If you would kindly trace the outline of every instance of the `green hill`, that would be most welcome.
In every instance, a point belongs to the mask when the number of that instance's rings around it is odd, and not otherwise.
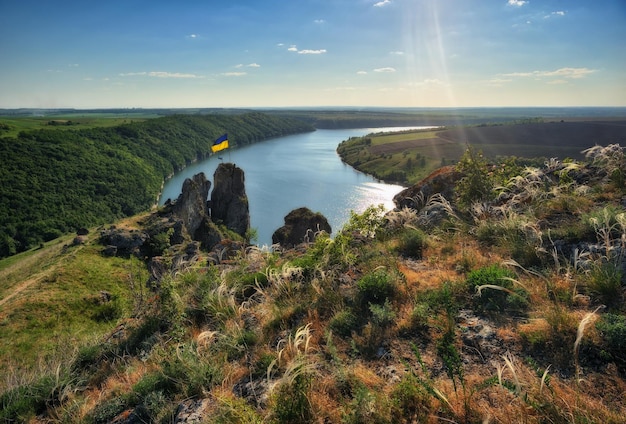
[[[191,162],[208,156],[214,139],[225,132],[229,133],[231,147],[241,146],[272,137],[313,130],[309,125],[293,119],[256,113],[212,115],[175,115],[115,126],[71,130],[67,128],[23,131],[16,137],[0,137],[0,152],[3,162],[0,168],[0,258],[23,251],[76,229],[106,223],[147,210],[155,204],[164,179]]]
[[[489,163],[475,150],[467,150],[456,166],[443,169],[400,197],[404,207],[385,215],[377,206],[353,217],[332,239],[323,233],[312,243],[290,250],[265,251],[254,247],[189,254],[187,244],[170,246],[159,260],[173,267],[148,288],[148,263],[138,258],[110,258],[103,256],[98,234],[92,231],[77,244],[66,238],[0,261],[0,281],[6,281],[0,302],[0,418],[6,422],[157,423],[182,422],[194,414],[198,423],[427,423],[432,422],[621,423],[625,414],[626,360],[625,254],[626,220],[624,209],[626,161],[622,147],[595,147],[581,161],[552,159],[535,168]],[[148,220],[147,215],[116,222],[117,227],[140,231]]]

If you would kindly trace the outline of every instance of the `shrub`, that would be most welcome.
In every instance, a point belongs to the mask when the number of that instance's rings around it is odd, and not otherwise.
[[[348,337],[351,335],[352,331],[356,330],[359,324],[358,319],[351,310],[346,309],[336,313],[330,320],[329,325],[332,331],[340,336],[344,337]]]
[[[396,315],[389,300],[390,299],[386,299],[383,305],[373,304],[369,304],[369,309],[372,315],[372,322],[377,325],[384,328],[392,324],[396,317]]]
[[[610,313],[602,315],[601,319],[597,321],[596,328],[600,331],[603,341],[604,348],[614,361],[619,361],[622,365],[626,365],[626,357],[624,357],[624,352],[626,352],[626,316]]]
[[[397,248],[398,252],[406,256],[421,259],[424,248],[427,246],[427,236],[422,230],[410,228],[402,233],[400,239],[399,244]]]
[[[587,286],[590,293],[596,297],[603,303],[608,306],[616,305],[621,300],[622,277],[622,271],[618,266],[611,262],[603,262],[599,263],[594,263],[588,275]]]
[[[378,269],[362,277],[357,283],[357,287],[362,301],[366,304],[372,303],[377,304],[382,304],[395,293],[395,285],[392,276],[386,271],[382,269]]]
[[[392,414],[394,417],[403,418],[403,422],[416,422],[414,418],[417,418],[417,422],[422,423],[428,422],[431,405],[431,396],[426,390],[415,375],[411,374],[407,374],[396,386],[391,394],[392,408]]]
[[[509,270],[496,264],[478,269],[469,273],[467,277],[467,286],[471,293],[475,294],[476,303],[479,310],[485,312],[491,311],[498,312],[502,312],[508,310],[520,311],[528,308],[528,293],[522,288],[514,285],[513,281],[515,274]]]
[[[477,152],[471,147],[469,147],[457,164],[456,169],[464,176],[456,183],[455,190],[459,200],[459,204],[467,208],[473,203],[487,200],[493,196],[493,191],[494,183],[490,175],[487,161],[481,152]]]
[[[300,423],[311,422],[313,413],[309,399],[309,394],[312,381],[312,376],[308,373],[304,364],[298,364],[293,372],[293,376],[280,384],[273,397],[273,412],[278,423],[291,423],[296,424]]]

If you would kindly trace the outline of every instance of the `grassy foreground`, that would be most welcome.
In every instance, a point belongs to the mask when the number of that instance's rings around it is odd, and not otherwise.
[[[352,218],[333,240],[321,233],[315,242],[295,250],[264,251],[252,246],[231,256],[200,251],[184,261],[176,254],[185,246],[173,246],[163,254],[178,266],[147,290],[147,265],[136,258],[105,258],[95,230],[78,243],[66,239],[0,263],[0,270],[12,282],[2,287],[0,417],[4,422],[171,422],[181,418],[179,410],[192,409],[204,422],[219,423],[396,423],[429,422],[622,423],[626,408],[623,397],[626,386],[624,279],[626,216],[621,202],[626,194],[624,150],[615,146],[591,149],[585,162],[551,160],[536,168],[518,168],[496,172],[476,151],[466,151],[456,168],[463,175],[449,195],[412,199],[412,206],[385,215],[378,206]],[[140,231],[142,219],[117,224]],[[21,292],[15,289],[32,280]]]

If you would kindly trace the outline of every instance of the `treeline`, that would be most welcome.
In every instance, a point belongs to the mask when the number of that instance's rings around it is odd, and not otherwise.
[[[55,129],[21,132],[16,138],[0,137],[0,155],[2,162],[0,169],[0,257],[10,256],[77,229],[105,223],[146,210],[155,203],[164,179],[193,161],[208,156],[213,140],[227,131],[231,147],[246,145],[273,137],[314,130],[309,124],[294,119],[257,113],[229,115],[176,115],[113,127],[68,131]]]

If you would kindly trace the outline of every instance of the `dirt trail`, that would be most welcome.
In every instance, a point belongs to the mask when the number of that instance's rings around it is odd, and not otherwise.
[[[40,280],[41,276],[37,276],[24,281],[15,286],[7,296],[0,300],[0,307],[17,295],[29,287],[33,284]]]
[[[0,281],[2,285],[0,289],[0,307],[28,288],[48,275],[58,266],[59,256],[62,254],[63,244],[59,244],[47,247],[26,258],[22,259],[0,271]]]

